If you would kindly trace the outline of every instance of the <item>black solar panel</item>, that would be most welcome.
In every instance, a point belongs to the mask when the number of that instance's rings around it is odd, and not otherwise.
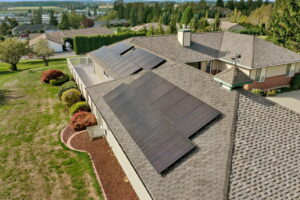
[[[112,50],[117,53],[121,55],[123,54],[134,47],[134,46],[125,42],[121,42],[123,43],[119,43],[111,47]]]
[[[188,138],[206,125],[220,114],[218,111],[212,108],[205,103],[194,97],[157,75],[151,72],[147,72],[142,76],[128,85],[122,84],[104,96],[105,100],[129,133],[135,142],[159,174],[195,147]]]
[[[146,70],[149,70],[154,68],[165,62],[165,59],[163,59],[155,55],[141,49],[136,49],[131,52],[130,51],[127,55],[123,56],[128,58],[127,59],[136,64],[142,68]]]

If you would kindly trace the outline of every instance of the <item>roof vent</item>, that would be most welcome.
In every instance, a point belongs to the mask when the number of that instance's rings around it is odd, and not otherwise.
[[[181,45],[185,47],[191,46],[191,30],[187,26],[183,24],[183,28],[178,30],[178,40]]]

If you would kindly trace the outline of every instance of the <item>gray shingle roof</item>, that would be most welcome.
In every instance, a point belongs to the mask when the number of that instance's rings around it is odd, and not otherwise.
[[[88,28],[80,29],[66,30],[53,32],[45,33],[41,35],[30,40],[29,44],[30,46],[35,44],[41,39],[45,39],[56,42],[62,44],[64,44],[64,38],[71,37],[69,38],[73,38],[76,36],[83,36],[102,35],[113,34],[113,31],[105,27],[97,27],[93,28]]]
[[[232,63],[231,58],[237,54],[241,54],[241,59],[239,63],[241,65],[250,68],[256,68],[279,65],[296,62],[300,62],[300,55],[289,50],[251,35],[246,35],[228,32],[211,32],[207,33],[192,34],[192,45],[189,47],[184,47],[179,44],[176,34],[175,35],[144,37],[136,37],[131,39],[130,43],[149,50],[165,57],[181,62],[188,63],[216,59],[220,59]]]
[[[221,72],[214,76],[214,79],[217,80],[224,82],[228,84],[228,86],[233,87],[238,86],[242,86],[242,84],[251,83],[252,83],[253,80],[246,74],[237,67],[234,67],[230,68]]]
[[[152,70],[155,73],[223,113],[221,117],[195,135],[192,140],[198,148],[183,159],[178,162],[163,175],[158,174],[148,161],[110,108],[103,99],[104,95],[122,83],[128,83],[140,77],[142,73],[125,78],[92,86],[86,89],[102,115],[144,184],[150,193],[153,199],[173,199],[207,199],[211,200],[228,199],[298,199],[300,192],[300,165],[299,160],[300,151],[299,147],[300,141],[300,115],[283,108],[261,97],[253,95],[249,92],[237,90],[230,92],[220,87],[218,83],[214,81],[212,76],[183,64],[176,64]]]

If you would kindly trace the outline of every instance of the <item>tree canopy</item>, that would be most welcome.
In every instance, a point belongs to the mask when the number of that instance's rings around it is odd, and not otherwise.
[[[290,0],[276,0],[274,8],[272,14],[270,26],[268,33],[269,38],[274,42],[297,52],[300,52],[300,11],[299,13],[300,7],[300,1]]]
[[[39,40],[37,44],[34,46],[33,53],[38,57],[42,58],[45,64],[45,66],[48,66],[49,59],[52,54],[53,56],[54,51],[53,49],[49,47],[49,44],[47,40]]]
[[[7,38],[6,40],[2,41],[0,41],[0,60],[2,60],[2,61],[10,64],[11,66],[11,70],[13,71],[17,70],[17,65],[22,56],[26,55],[29,51],[28,42],[25,42],[15,38]]]

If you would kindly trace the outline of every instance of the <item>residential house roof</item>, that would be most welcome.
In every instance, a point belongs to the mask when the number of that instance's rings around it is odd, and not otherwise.
[[[99,35],[103,35],[112,34],[113,32],[109,29],[105,27],[96,27],[94,28],[76,29],[70,30],[66,30],[54,32],[45,33],[41,35],[38,37],[36,37],[29,41],[29,45],[31,46],[35,44],[41,39],[46,39],[57,43],[64,44],[64,38],[73,38],[76,36],[86,36]]]
[[[152,27],[155,29],[158,29],[159,27],[159,23],[148,23],[146,24],[138,25],[131,28],[130,30],[135,31],[141,31],[145,29],[145,27],[147,31],[148,30]],[[164,31],[166,31],[168,27],[168,26],[162,24],[162,27]]]
[[[254,81],[248,76],[250,75],[245,74],[242,70],[237,67],[233,67],[228,69],[227,69],[219,73],[214,76],[214,80],[215,80],[232,88],[246,84],[252,83]]]
[[[237,54],[241,54],[241,59],[238,65],[248,68],[258,68],[279,65],[297,62],[300,62],[300,55],[292,51],[251,35],[247,35],[228,32],[210,32],[208,33],[204,33],[192,34],[191,41],[191,46],[187,47],[181,46],[177,39],[177,35],[169,35],[145,37],[144,36],[131,38],[128,42],[139,47],[146,49],[157,54],[176,61],[179,62],[188,63],[211,60],[219,59],[232,64],[231,58]]]
[[[231,31],[231,30],[235,31],[235,30],[237,31],[245,29],[246,28],[242,26],[237,23],[233,23],[228,21],[221,20],[220,27],[222,30],[229,31],[227,30]],[[207,20],[210,24],[214,22],[214,19],[212,18],[208,18]]]
[[[44,30],[42,31],[53,30],[59,30],[56,26],[47,24],[23,24],[21,25],[20,25],[12,29],[12,32],[16,33],[20,33],[25,31],[29,31],[34,32]]]
[[[221,88],[217,82],[213,80],[213,76],[184,64],[176,63],[153,70],[154,73],[163,78],[207,104],[221,112],[221,117],[214,121],[191,138],[197,149],[180,160],[163,174],[158,174],[140,150],[127,131],[103,98],[103,96],[123,83],[130,83],[142,76],[143,72],[124,78],[95,85],[87,88],[89,95],[111,130],[132,165],[153,199],[181,199],[208,199],[212,200],[227,199],[288,199],[299,198],[300,190],[300,183],[299,162],[300,149],[296,147],[300,146],[300,115],[293,112],[252,93],[240,90],[228,91]]]

